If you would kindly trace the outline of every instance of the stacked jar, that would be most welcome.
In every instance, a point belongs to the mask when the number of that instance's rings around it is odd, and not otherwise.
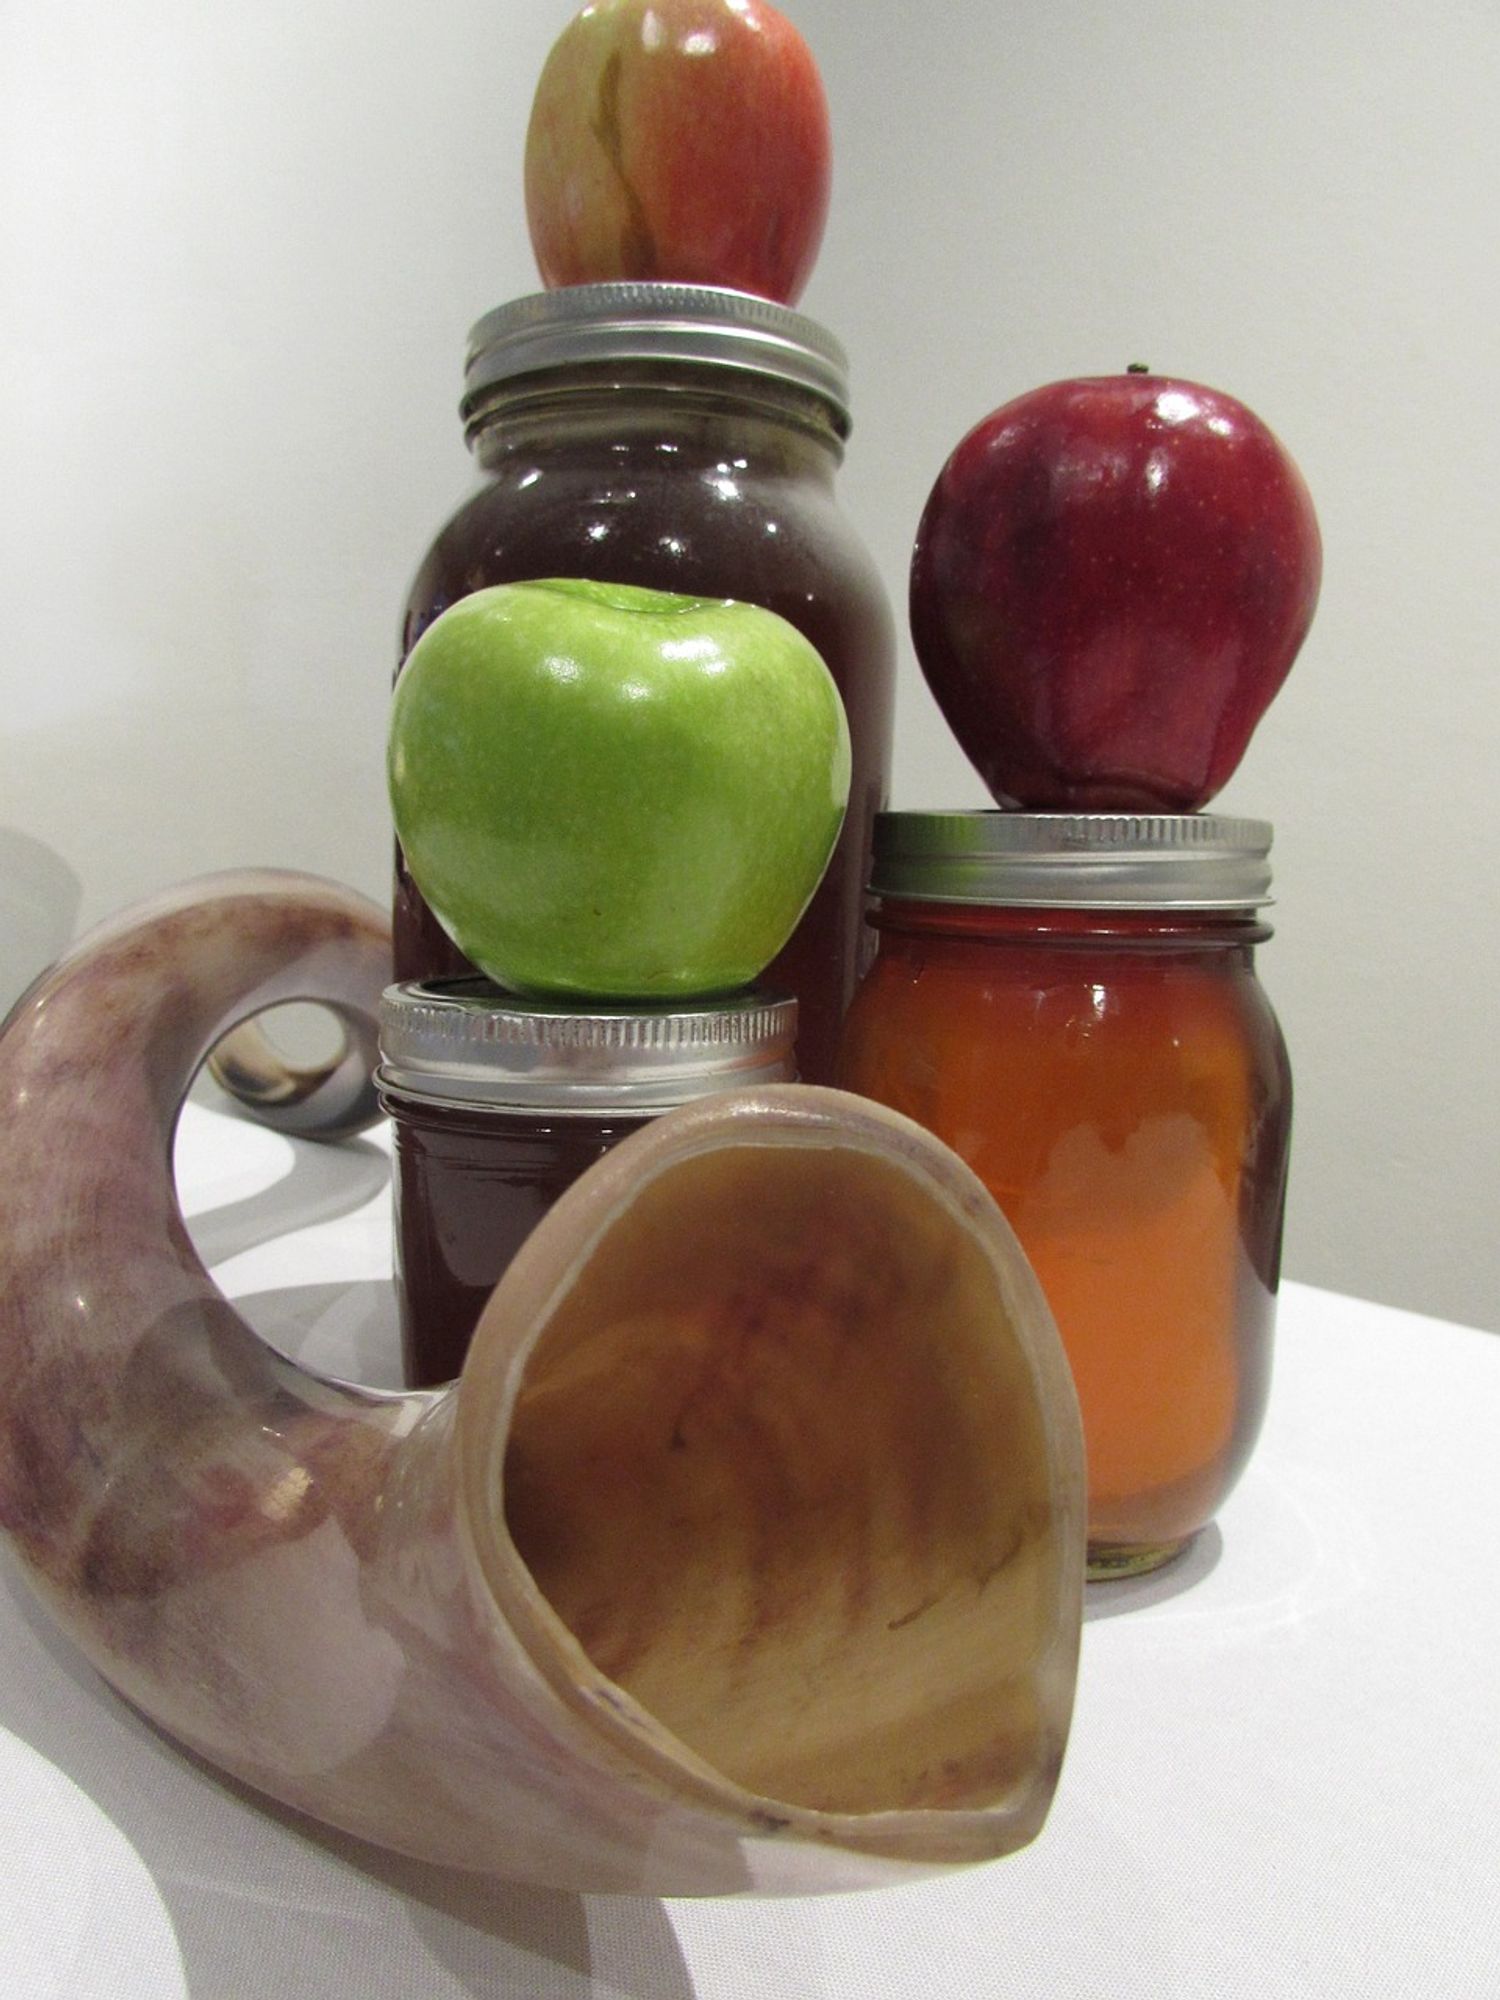
[[[555,1200],[612,1146],[666,1110],[718,1091],[792,1079],[796,1002],[752,993],[673,1006],[579,1008],[517,998],[478,978],[392,986],[381,1004],[379,1096],[392,1121],[396,1223],[395,1270],[406,1380],[413,1387],[445,1382],[458,1374],[483,1305],[516,1252]]]
[[[1254,949],[1267,935],[1269,825],[1205,814],[1151,816],[1006,812],[885,814],[878,823],[872,886],[878,953],[849,1018],[841,1073],[845,1085],[907,1113],[954,1147],[988,1186],[1029,1256],[1055,1314],[1078,1389],[1089,1462],[1089,1571],[1096,1578],[1152,1569],[1176,1554],[1212,1519],[1247,1460],[1265,1410],[1286,1181],[1292,1086],[1282,1035],[1255,974]]]
[[[485,317],[471,335],[462,410],[483,483],[439,534],[420,567],[407,607],[397,704],[408,659],[441,616],[477,593],[563,577],[626,594],[645,588],[695,600],[732,599],[780,614],[827,666],[849,727],[850,801],[830,864],[795,930],[753,991],[606,986],[571,968],[564,990],[540,1000],[502,990],[479,975],[428,903],[432,896],[459,937],[465,932],[418,863],[398,851],[394,911],[396,984],[384,1003],[380,1091],[395,1124],[398,1276],[408,1380],[429,1383],[456,1373],[483,1302],[524,1237],[557,1195],[608,1147],[672,1104],[739,1084],[803,1077],[829,1081],[857,973],[874,814],[885,798],[890,750],[892,647],[890,613],[870,562],[837,511],[832,484],[848,430],[845,360],[831,335],[783,306],[715,287],[627,282],[577,286],[518,300]]]
[[[832,1081],[840,1028],[861,968],[863,902],[876,812],[887,802],[891,749],[894,647],[890,608],[871,560],[837,505],[833,482],[850,428],[846,358],[838,342],[814,321],[767,300],[711,286],[622,282],[564,288],[513,301],[480,320],[470,338],[461,415],[482,483],[441,531],[420,566],[405,610],[402,661],[436,617],[461,598],[494,584],[548,577],[583,578],[766,606],[797,626],[829,667],[848,718],[852,765],[848,814],[830,865],[800,924],[767,973],[767,983],[799,1001],[797,1066],[805,1081]],[[401,982],[458,976],[475,971],[438,925],[398,853],[394,910],[396,976]]]

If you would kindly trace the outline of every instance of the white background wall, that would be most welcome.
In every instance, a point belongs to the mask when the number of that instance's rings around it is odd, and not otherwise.
[[[1263,0],[1253,10],[1178,0],[788,1],[823,68],[836,124],[836,198],[820,267],[803,301],[852,351],[857,424],[842,489],[901,606],[908,548],[927,489],[956,438],[994,405],[1041,381],[1146,361],[1235,392],[1270,421],[1305,469],[1325,528],[1326,584],[1314,635],[1221,803],[1277,822],[1278,934],[1261,963],[1290,1039],[1300,1088],[1287,1270],[1304,1279],[1500,1329],[1500,1082],[1495,530],[1500,517],[1500,297],[1494,234],[1500,196],[1500,13],[1491,0]],[[383,895],[387,852],[381,749],[398,608],[421,549],[469,483],[455,411],[464,332],[480,311],[535,285],[521,207],[521,151],[531,87],[569,0],[2,0],[0,32],[0,880],[71,920],[65,889],[33,884],[39,841],[74,873],[83,922],[187,873],[246,862],[307,866]],[[895,803],[979,805],[984,793],[937,718],[907,648],[903,658]]]

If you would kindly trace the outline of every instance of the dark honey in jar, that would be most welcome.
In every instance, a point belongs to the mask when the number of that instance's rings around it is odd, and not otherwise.
[[[874,818],[889,789],[894,643],[889,606],[871,561],[836,502],[835,481],[849,427],[846,362],[839,344],[813,321],[770,302],[710,287],[622,283],[569,288],[515,301],[480,320],[471,337],[462,412],[481,484],[438,535],[415,577],[405,614],[402,659],[441,611],[478,588],[522,580],[570,575],[761,604],[789,619],[822,654],[841,693],[851,729],[852,775],[848,818],[824,881],[765,983],[799,999],[798,1070],[806,1081],[832,1081],[839,1032],[867,945],[861,917]],[[395,973],[400,982],[454,976],[474,970],[437,924],[397,856]]]
[[[516,999],[477,977],[390,988],[382,1001],[377,1089],[392,1122],[396,1284],[406,1381],[412,1386],[436,1385],[457,1376],[483,1305],[523,1241],[560,1195],[611,1147],[666,1109],[718,1091],[792,1079],[796,1003],[757,992],[651,1007],[553,1005]]]

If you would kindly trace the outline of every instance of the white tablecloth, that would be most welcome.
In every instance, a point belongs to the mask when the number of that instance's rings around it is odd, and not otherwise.
[[[417,2000],[631,1996],[631,2000],[1126,2000],[1447,1999],[1500,1996],[1500,1602],[1491,1571],[1500,1524],[1500,1338],[1290,1284],[1283,1291],[1271,1415],[1256,1457],[1216,1528],[1180,1564],[1154,1577],[1091,1588],[1074,1731],[1049,1825],[1021,1856],[904,1889],[801,1902],[663,1902],[534,1892],[380,1857],[253,1802],[165,1741],[122,1705],[47,1624],[8,1558],[0,1562],[0,1997],[11,2000]],[[266,1336],[315,1364],[381,1384],[397,1381],[386,1154],[377,1142],[318,1150],[190,1104],[179,1148],[179,1176],[200,1249]]]

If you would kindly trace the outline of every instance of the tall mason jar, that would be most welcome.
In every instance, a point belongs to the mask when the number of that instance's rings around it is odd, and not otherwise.
[[[840,1029],[859,973],[873,822],[888,793],[893,699],[893,632],[890,608],[871,560],[836,502],[835,479],[849,431],[846,357],[835,339],[810,319],[759,298],[711,287],[615,282],[558,290],[507,303],[477,323],[470,340],[461,413],[481,482],[438,535],[420,565],[406,605],[401,660],[440,612],[474,590],[509,581],[568,575],[761,603],[801,629],[827,662],[848,711],[853,757],[849,816],[826,876],[788,946],[763,976],[799,1002],[798,1071],[806,1081],[832,1081]],[[474,970],[438,926],[398,855],[394,905],[396,978],[402,982],[461,976]]]
[[[956,1149],[992,1192],[1030,1258],[1054,1312],[1079,1393],[1089,1468],[1089,1573],[1098,1578],[1154,1568],[1181,1550],[1214,1516],[1245,1464],[1261,1425],[1268,1389],[1288,1159],[1292,1085],[1284,1042],[1254,968],[1270,881],[1268,824],[1209,815],[1149,816],[976,813],[885,813],[878,822],[872,886],[879,951],[848,1018],[840,1081],[913,1117]]]

